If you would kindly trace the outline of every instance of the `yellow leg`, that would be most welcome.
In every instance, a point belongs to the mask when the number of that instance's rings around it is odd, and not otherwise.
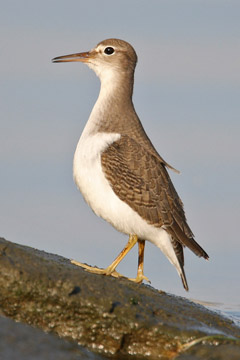
[[[135,235],[129,235],[129,240],[126,246],[125,247],[113,262],[113,263],[108,266],[108,267],[104,269],[100,269],[96,267],[92,267],[74,260],[71,260],[71,263],[84,268],[87,271],[92,273],[106,275],[110,275],[114,277],[124,277],[124,276],[120,274],[115,270],[118,265],[122,260],[138,241],[138,237]]]
[[[142,283],[143,280],[145,280],[151,283],[149,279],[143,274],[144,254],[145,244],[145,240],[142,240],[138,239],[138,266],[137,277],[134,279],[128,279],[137,283]]]

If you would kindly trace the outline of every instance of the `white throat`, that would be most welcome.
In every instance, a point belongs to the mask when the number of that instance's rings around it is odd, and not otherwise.
[[[97,66],[90,64],[87,65],[94,70],[99,78],[100,78],[101,84],[99,95],[90,115],[87,123],[81,136],[89,134],[96,132],[100,125],[100,124],[104,119],[104,113],[108,110],[113,97],[114,97],[119,85],[120,77],[118,73],[112,69],[108,67],[103,67]]]

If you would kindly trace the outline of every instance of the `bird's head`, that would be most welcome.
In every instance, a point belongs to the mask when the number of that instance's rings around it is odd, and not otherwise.
[[[51,60],[55,63],[64,62],[81,62],[86,63],[89,67],[93,69],[97,75],[101,78],[107,74],[111,73],[126,73],[133,74],[137,61],[137,56],[135,51],[132,46],[128,43],[122,40],[116,39],[108,39],[99,43],[96,47],[89,51],[62,56],[57,57]]]

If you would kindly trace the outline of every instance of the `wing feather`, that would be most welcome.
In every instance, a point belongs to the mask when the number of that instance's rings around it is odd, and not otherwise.
[[[133,139],[126,135],[122,135],[120,139],[109,146],[101,155],[101,161],[104,173],[113,190],[120,199],[125,202],[150,224],[156,227],[160,227],[164,226],[167,232],[172,236],[173,240],[181,245],[189,247],[196,255],[208,258],[206,253],[194,239],[194,236],[187,223],[183,207],[183,204],[174,187],[164,164],[160,162],[158,158]],[[177,248],[179,255],[181,251],[179,246],[175,244],[175,248]]]

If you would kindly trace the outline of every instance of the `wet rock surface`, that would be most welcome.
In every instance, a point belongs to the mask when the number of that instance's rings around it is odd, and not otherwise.
[[[118,359],[206,359],[235,359],[236,353],[240,357],[240,329],[229,320],[199,305],[193,303],[186,299],[160,292],[146,285],[135,284],[125,279],[118,279],[88,273],[72,264],[68,259],[9,242],[0,237],[0,284],[1,288],[0,297],[0,310],[2,314],[16,320],[55,334],[62,338],[73,341],[96,353],[101,354],[101,358],[107,357]],[[212,357],[213,353],[218,354],[223,357]]]
[[[55,335],[45,333],[42,331],[22,323],[18,323],[13,320],[8,318],[0,317],[0,359],[3,360],[67,360],[98,360],[105,359],[100,355],[95,354],[73,343],[61,339]]]

